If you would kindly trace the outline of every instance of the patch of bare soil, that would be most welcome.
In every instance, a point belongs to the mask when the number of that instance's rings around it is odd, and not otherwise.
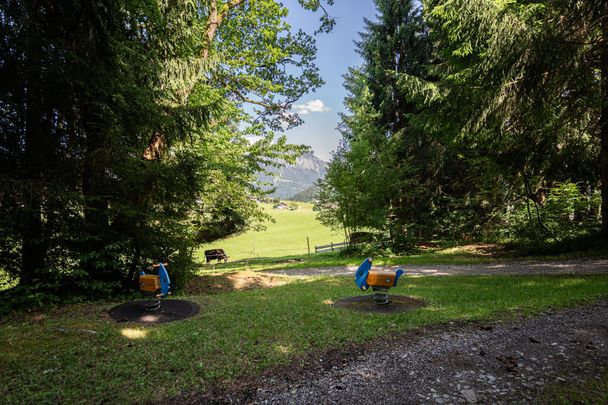
[[[273,368],[258,376],[243,377],[207,392],[189,395],[165,402],[172,403],[334,404],[373,403],[400,404],[428,403],[435,404],[460,403],[543,403],[545,388],[565,383],[575,383],[596,378],[603,372],[608,364],[608,302],[601,301],[592,305],[556,311],[547,311],[537,316],[506,322],[475,322],[450,324],[418,329],[402,335],[389,335],[361,345],[354,345],[294,359],[292,364]]]
[[[245,290],[261,288],[271,288],[287,284],[290,280],[288,278],[271,274],[249,271],[240,271],[226,274],[197,276],[192,279],[185,288],[185,293],[193,295],[204,294],[211,294],[239,290]]]

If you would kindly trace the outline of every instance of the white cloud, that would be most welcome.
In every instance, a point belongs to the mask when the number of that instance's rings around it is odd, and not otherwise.
[[[330,110],[324,103],[321,99],[316,99],[307,102],[303,104],[297,104],[293,106],[293,108],[297,114],[305,115],[310,113],[321,112],[326,112]]]
[[[262,136],[252,135],[246,135],[245,138],[250,144],[253,144],[257,142],[263,138]]]

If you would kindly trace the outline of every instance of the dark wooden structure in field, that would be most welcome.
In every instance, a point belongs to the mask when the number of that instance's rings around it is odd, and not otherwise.
[[[223,249],[211,249],[209,250],[205,250],[204,252],[206,259],[206,263],[210,263],[212,259],[213,260],[217,260],[219,263],[222,259],[226,264],[228,257],[224,251]]]

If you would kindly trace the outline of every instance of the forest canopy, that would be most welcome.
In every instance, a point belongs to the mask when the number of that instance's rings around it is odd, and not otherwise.
[[[170,260],[172,277],[177,286],[189,268],[194,250],[201,244],[243,231],[265,219],[255,200],[265,194],[255,176],[264,167],[293,161],[304,149],[274,135],[273,130],[297,125],[301,120],[289,110],[293,102],[323,83],[314,61],[316,51],[314,34],[294,30],[286,23],[287,7],[274,0],[85,0],[29,1],[2,0],[0,7],[1,52],[0,57],[0,225],[0,267],[19,283],[13,295],[28,301],[62,295],[96,297],[131,289],[133,280],[143,266],[158,260]],[[333,2],[299,0],[300,5],[319,17],[319,33],[330,31],[333,23],[325,8]]]
[[[514,241],[518,243],[540,243],[592,235],[602,229],[605,241],[608,234],[608,3],[604,1],[432,0],[421,1],[376,0],[377,17],[367,20],[357,48],[364,61],[361,66],[351,68],[345,77],[347,113],[341,117],[342,142],[335,152],[325,180],[320,184],[319,219],[327,225],[344,228],[347,234],[371,229],[395,251],[407,250],[420,240],[441,239]]]

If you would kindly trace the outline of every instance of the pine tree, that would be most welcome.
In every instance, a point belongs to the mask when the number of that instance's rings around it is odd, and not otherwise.
[[[350,189],[350,194],[359,198],[350,197],[342,204],[361,205],[358,209],[373,215],[357,217],[347,226],[354,228],[372,227],[382,231],[388,230],[390,241],[395,249],[406,248],[412,238],[416,237],[414,230],[419,224],[424,223],[431,210],[433,191],[427,171],[437,151],[437,145],[418,124],[417,118],[421,111],[416,100],[409,93],[403,92],[399,80],[400,74],[423,78],[428,76],[426,65],[430,56],[431,46],[420,13],[412,1],[376,1],[378,12],[377,21],[366,20],[365,32],[361,34],[358,50],[364,59],[364,65],[358,70],[353,70],[345,78],[345,85],[350,93],[345,102],[351,114],[343,116],[341,125],[344,146],[333,159],[326,182],[327,187],[333,186],[338,195],[348,192],[335,180],[344,176],[350,176],[357,180]],[[333,171],[341,172],[339,176],[332,177]],[[357,206],[349,210],[356,213]]]
[[[601,126],[600,67],[601,27],[606,15],[600,2],[572,2],[558,1],[502,3],[490,0],[472,1],[429,1],[424,3],[428,22],[432,28],[435,41],[445,63],[438,69],[441,73],[441,86],[445,95],[443,114],[452,124],[460,139],[475,153],[489,157],[508,186],[502,200],[494,203],[498,208],[511,206],[522,200],[531,200],[538,206],[542,203],[551,187],[559,182],[573,182],[579,184],[581,191],[592,191],[607,182],[605,178],[600,182],[600,169],[606,149],[601,147]],[[530,224],[539,227],[544,236],[550,236],[552,232],[530,216]]]

